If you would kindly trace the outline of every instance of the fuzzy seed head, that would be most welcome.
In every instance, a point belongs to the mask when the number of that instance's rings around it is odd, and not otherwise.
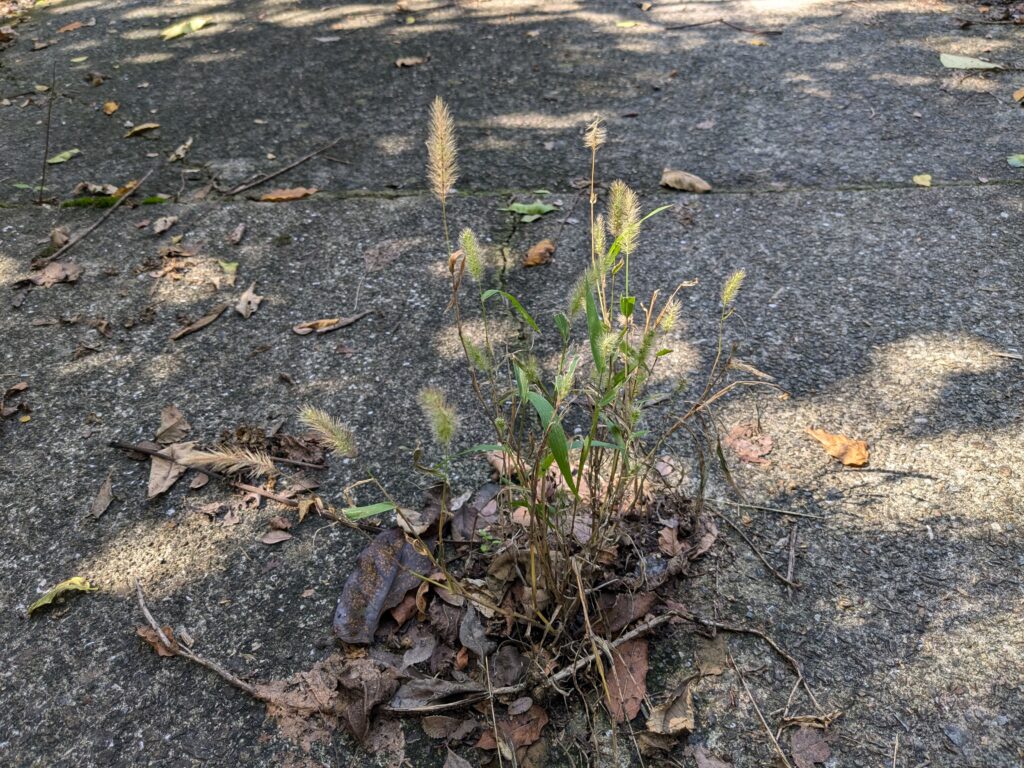
[[[443,203],[456,182],[458,176],[457,149],[453,120],[445,102],[438,95],[433,102],[430,109],[430,122],[427,142],[428,156],[427,170],[432,192]]]
[[[597,263],[603,265],[605,272],[611,265],[607,263],[608,259],[608,247],[605,234],[606,225],[605,221],[604,214],[598,214],[595,224],[594,239],[594,246],[597,258]]]
[[[736,298],[746,275],[745,270],[741,269],[733,273],[726,282],[723,288],[721,296],[721,301],[723,308],[728,309]]]
[[[640,230],[640,218],[639,201],[636,194],[630,187],[620,180],[615,180],[609,188],[609,217],[608,228],[612,236],[620,240],[622,251],[629,256],[635,248]]]
[[[584,146],[594,152],[605,143],[607,137],[607,133],[601,118],[592,121],[585,131],[584,140]]]
[[[484,260],[482,250],[478,241],[475,235],[471,229],[467,228],[462,231],[459,239],[460,247],[465,259],[466,268],[472,278],[479,283],[482,282],[484,274]]]
[[[299,411],[299,420],[321,438],[333,452],[346,456],[354,456],[356,452],[356,445],[353,433],[348,428],[325,411],[308,404]]]
[[[253,477],[272,476],[276,474],[276,469],[269,455],[262,451],[246,449],[230,448],[211,451],[193,451],[181,461],[185,464],[227,474],[245,473]]]
[[[673,297],[669,301],[661,313],[658,325],[661,332],[668,333],[675,329],[677,325],[681,311],[681,305],[678,299]]]
[[[447,401],[443,392],[436,388],[424,388],[419,394],[419,402],[422,410],[429,424],[433,437],[438,444],[446,448],[450,446],[454,439],[459,427],[459,417],[455,410]]]

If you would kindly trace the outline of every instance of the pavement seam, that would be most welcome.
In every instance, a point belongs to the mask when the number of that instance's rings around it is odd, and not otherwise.
[[[894,182],[865,183],[824,187],[746,188],[716,189],[699,197],[734,196],[751,196],[818,193],[825,194],[848,192],[925,191],[929,190],[1001,187],[1016,187],[1024,185],[1024,179],[994,179],[983,182],[940,182],[924,187],[910,183]],[[390,190],[355,190],[332,192],[322,190],[306,201],[334,200],[339,201],[368,199],[398,200],[396,199],[430,197],[433,193],[427,189],[402,191]],[[510,196],[528,196],[534,193],[529,189],[501,189],[497,190],[472,190],[459,192],[456,196],[463,198],[502,198]],[[186,206],[210,204],[259,203],[264,201],[252,198],[224,197],[187,201],[167,201],[167,205]],[[0,209],[9,210],[34,209],[38,207],[34,202],[0,200]],[[567,189],[553,192],[554,196],[572,194],[575,190]],[[695,195],[680,195],[680,199],[691,200]],[[56,205],[46,210],[58,210]]]

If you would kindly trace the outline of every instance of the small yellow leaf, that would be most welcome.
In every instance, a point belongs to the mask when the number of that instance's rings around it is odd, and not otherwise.
[[[80,153],[80,149],[76,148],[73,148],[60,153],[46,160],[47,164],[57,164],[64,163]]]
[[[748,41],[748,44],[754,46],[767,46],[770,44],[765,41],[760,39],[755,38]]]
[[[119,108],[119,103],[115,101],[106,101],[103,106],[103,111],[107,116],[114,114]]]
[[[137,125],[130,129],[123,137],[127,138],[160,128],[160,123],[142,123],[144,124]]]
[[[165,42],[176,38],[202,29],[209,21],[203,17],[194,17],[192,18],[175,24],[165,29],[160,33]]]
[[[78,56],[70,59],[71,63],[82,63],[88,60],[89,56]]]
[[[66,592],[73,591],[96,591],[85,578],[76,576],[68,579],[58,584],[31,605],[28,610],[30,617],[36,610],[52,603],[55,598]]]
[[[930,187],[932,184],[932,176],[929,174],[919,174],[914,176],[913,177],[913,181],[916,185],[924,187]]]
[[[26,414],[19,417],[19,422],[22,423],[27,423],[31,421],[31,416]]]
[[[623,28],[632,28],[638,26],[638,22],[634,21],[620,21],[616,23],[616,27]]]
[[[298,188],[283,189],[275,190],[265,194],[259,200],[269,202],[282,202],[298,200],[315,194],[318,190],[315,188],[296,187]]]

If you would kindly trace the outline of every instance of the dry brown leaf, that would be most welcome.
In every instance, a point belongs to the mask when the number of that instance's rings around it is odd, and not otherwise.
[[[613,651],[614,664],[608,676],[605,697],[609,712],[614,722],[621,723],[633,720],[639,713],[641,704],[646,694],[646,678],[648,666],[648,641],[644,638],[637,638],[624,643]]]
[[[790,736],[790,746],[794,762],[797,768],[814,768],[815,764],[825,762],[832,754],[826,736],[826,732],[820,729],[805,726],[801,726]]]
[[[711,191],[712,188],[710,184],[701,178],[693,174],[680,170],[664,169],[659,183],[663,186],[682,191],[694,193],[705,193]]]
[[[1024,88],[1020,88],[1013,92],[1012,97],[1016,102],[1024,102]]]
[[[176,340],[200,330],[217,320],[230,305],[225,303],[216,306],[209,312],[197,321],[175,332],[169,339]]]
[[[98,519],[107,509],[112,501],[112,472],[108,472],[106,477],[90,507],[90,514],[94,519]]]
[[[151,456],[151,463],[150,474],[148,482],[147,497],[151,499],[169,490],[185,472],[189,468],[179,463],[194,453],[194,441],[171,444],[160,451],[161,456]]]
[[[686,749],[693,757],[696,763],[697,768],[733,768],[732,764],[722,760],[707,753],[707,751],[701,747],[697,746],[693,746]]]
[[[189,484],[189,488],[194,490],[202,488],[209,482],[210,478],[206,473],[198,472]]]
[[[246,230],[246,223],[240,223],[233,229],[228,238],[228,242],[233,245],[238,245],[244,237]]]
[[[538,705],[534,704],[527,712],[497,722],[498,728],[505,742],[513,748],[517,748],[531,745],[539,739],[543,729],[549,721],[546,711]],[[495,732],[492,728],[488,728],[481,735],[475,746],[480,749],[489,750],[497,749],[498,745]]]
[[[696,674],[684,680],[663,703],[653,708],[647,720],[647,729],[652,732],[664,735],[676,736],[692,732],[695,726],[695,715],[693,699],[693,687],[700,678]]]
[[[549,239],[543,239],[530,248],[526,256],[523,261],[523,267],[527,268],[542,265],[550,262],[556,247],[555,243]]]
[[[58,249],[67,244],[70,239],[70,233],[66,227],[55,227],[50,234],[50,243],[53,248]]]
[[[674,557],[680,554],[687,548],[687,544],[678,538],[676,527],[666,526],[660,531],[658,539],[659,550],[664,554],[670,557]]]
[[[132,127],[128,132],[124,134],[124,138],[128,138],[160,128],[160,123],[145,123]]]
[[[395,62],[395,66],[399,68],[409,68],[418,66],[426,63],[427,59],[423,57],[411,56],[409,57],[404,57],[398,58]]]
[[[179,647],[174,637],[172,628],[166,625],[161,628],[170,643],[170,648],[164,645],[156,631],[151,626],[141,626],[137,628],[137,634],[150,645],[151,645],[158,655],[162,657],[170,657],[175,656]]]
[[[179,442],[190,432],[191,427],[181,412],[174,404],[163,407],[160,416],[160,425],[154,438],[158,443],[167,444]]]
[[[722,440],[722,443],[733,451],[741,461],[756,464],[766,464],[771,463],[763,457],[773,450],[773,439],[770,435],[759,432],[755,423],[737,423]]]
[[[263,297],[254,293],[255,281],[250,286],[240,297],[235,307],[236,312],[244,318],[248,319],[259,306]]]
[[[83,272],[82,267],[72,262],[53,261],[48,263],[40,270],[32,274],[29,280],[34,284],[46,288],[64,282],[72,283],[76,282]]]
[[[279,515],[272,518],[269,522],[270,528],[274,530],[289,530],[292,526],[292,522],[284,516]]]
[[[117,112],[120,107],[119,103],[115,101],[111,100],[104,103],[102,108],[105,115],[109,116]]]
[[[840,434],[833,434],[821,429],[806,428],[805,432],[820,443],[829,455],[839,460],[846,466],[860,467],[866,465],[869,460],[869,447],[865,441],[852,439]]]
[[[269,202],[284,202],[297,200],[305,198],[315,194],[319,190],[315,188],[295,187],[297,188],[280,189],[269,192],[260,197],[260,201]]]
[[[307,335],[314,332],[321,334],[333,331],[353,324],[370,313],[369,310],[358,315],[341,318],[334,318],[303,322],[293,326],[293,332],[299,335]]]
[[[267,545],[273,545],[278,544],[293,538],[292,535],[283,530],[272,530],[264,535],[261,539],[261,542]]]
[[[61,34],[69,32],[74,31],[83,27],[84,23],[81,21],[74,21],[59,28],[57,31],[58,34]]]

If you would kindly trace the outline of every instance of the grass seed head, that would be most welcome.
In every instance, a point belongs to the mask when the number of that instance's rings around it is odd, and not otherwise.
[[[307,404],[299,411],[299,419],[325,442],[333,452],[346,456],[351,456],[355,454],[356,450],[354,435],[347,427],[323,410]]]
[[[453,120],[446,104],[440,97],[435,97],[430,110],[430,122],[427,142],[428,156],[428,176],[433,194],[443,203],[458,179],[457,150]]]
[[[419,402],[422,410],[428,422],[435,441],[446,448],[450,446],[454,439],[459,427],[459,418],[457,413],[447,401],[443,392],[436,388],[430,387],[422,390],[419,395]]]

